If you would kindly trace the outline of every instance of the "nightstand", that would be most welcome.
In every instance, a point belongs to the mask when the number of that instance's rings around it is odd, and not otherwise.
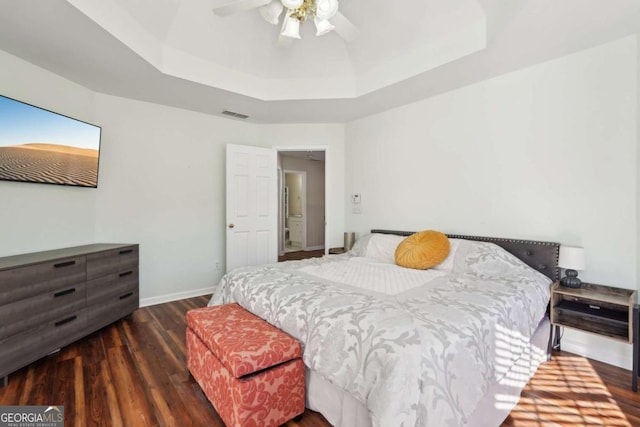
[[[640,361],[638,348],[640,344],[639,333],[639,310],[636,302],[636,291],[595,284],[583,283],[580,288],[567,288],[556,282],[551,286],[551,322],[554,326],[553,349],[560,349],[560,337],[559,330],[561,326],[596,334],[624,342],[633,344],[633,368],[632,387],[633,391],[637,391],[638,370]]]

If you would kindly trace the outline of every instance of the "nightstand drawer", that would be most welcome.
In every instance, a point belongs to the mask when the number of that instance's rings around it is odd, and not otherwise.
[[[614,317],[605,317],[598,314],[596,310],[588,311],[577,311],[573,309],[569,309],[562,307],[556,306],[555,323],[560,325],[582,330],[607,336],[612,338],[623,339],[627,336],[629,328],[628,319],[621,318],[618,314]],[[622,313],[623,317],[627,313]]]

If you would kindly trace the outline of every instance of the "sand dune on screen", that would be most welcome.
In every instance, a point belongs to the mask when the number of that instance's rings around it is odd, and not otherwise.
[[[81,155],[94,157],[98,158],[98,150],[92,149],[87,149],[70,146],[54,144],[42,143],[29,143],[31,144],[18,145],[13,147],[43,150],[53,152]]]
[[[88,186],[93,187],[97,186],[98,150],[86,149],[61,145],[35,143],[22,145],[0,147],[0,179],[15,181],[26,181],[44,183]]]

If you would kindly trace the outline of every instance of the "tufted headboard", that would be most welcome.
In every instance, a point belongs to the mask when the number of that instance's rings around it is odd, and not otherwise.
[[[450,238],[472,240],[493,243],[501,247],[518,258],[531,267],[545,275],[554,281],[559,280],[558,260],[560,243],[513,239],[446,234]],[[414,233],[409,231],[396,231],[392,230],[372,229],[372,233],[399,235],[402,236],[408,236]]]

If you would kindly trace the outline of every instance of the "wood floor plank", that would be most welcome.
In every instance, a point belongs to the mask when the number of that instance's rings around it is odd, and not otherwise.
[[[55,364],[46,362],[51,358],[44,358],[29,365],[23,368],[19,371],[20,375],[14,375],[18,378],[16,382],[9,381],[8,387],[0,388],[0,405],[36,405],[49,404],[39,402],[50,402],[53,390],[54,382],[50,379],[54,378]]]
[[[103,403],[109,411],[101,412],[102,416],[92,420],[96,426],[105,427],[123,427],[123,419],[118,402],[117,393],[112,378],[108,361],[105,359],[100,362],[100,376],[99,381],[96,385],[96,389],[100,383],[104,389],[102,395],[104,399]],[[95,396],[97,397],[101,395],[96,391]],[[93,403],[92,407],[97,406],[97,403]]]
[[[28,404],[33,405],[61,404],[65,405],[65,425],[94,427],[165,426],[223,427],[222,421],[186,368],[185,315],[188,310],[207,305],[209,295],[140,309],[124,319],[10,375],[8,387],[0,388],[0,405]],[[640,427],[640,394],[630,391],[630,372],[616,367],[564,352],[557,352],[551,362],[543,364],[524,390],[519,403],[501,427],[570,427],[579,426]],[[287,422],[286,427],[330,427],[329,423],[320,414],[307,410],[301,418]]]
[[[105,378],[104,369],[108,364],[106,360],[106,352],[100,334],[92,334],[85,339],[78,343],[83,361],[83,370],[85,395],[86,419],[87,426],[101,426],[105,425],[103,420],[107,419],[111,419],[111,410],[108,405],[114,402],[109,399],[109,388],[110,378]]]
[[[127,348],[123,347],[114,347],[107,350],[110,370],[117,393],[118,404],[121,409],[122,419],[123,424],[127,426],[151,426],[158,425],[154,415],[149,401],[146,397],[147,395],[139,376],[138,371]]]
[[[164,348],[168,348],[165,339],[159,332],[156,325],[147,323],[145,332],[141,334],[131,328],[125,323],[125,330],[127,334],[127,339],[131,344],[133,350],[132,354],[141,377],[142,381],[145,385],[160,425],[173,426],[177,425],[184,426],[191,426],[190,410],[184,406],[171,382],[170,375],[177,373],[182,373],[186,376],[186,366],[176,358],[174,354],[168,353]]]
[[[56,364],[55,377],[55,381],[51,398],[51,405],[64,405],[64,426],[76,426],[76,423],[81,421],[76,419],[76,412],[75,383],[74,377],[76,373],[75,363],[75,359],[66,359],[57,361],[53,358]]]
[[[73,386],[74,400],[74,427],[86,427],[87,423],[87,414],[85,402],[84,371],[83,373],[83,358],[80,356],[73,358],[74,364],[74,382]],[[79,346],[75,348],[80,348]]]
[[[173,386],[176,390],[178,395],[185,407],[190,408],[202,408],[199,410],[190,412],[194,426],[222,426],[223,422],[215,410],[209,403],[197,384],[188,374],[173,374],[171,378]]]

